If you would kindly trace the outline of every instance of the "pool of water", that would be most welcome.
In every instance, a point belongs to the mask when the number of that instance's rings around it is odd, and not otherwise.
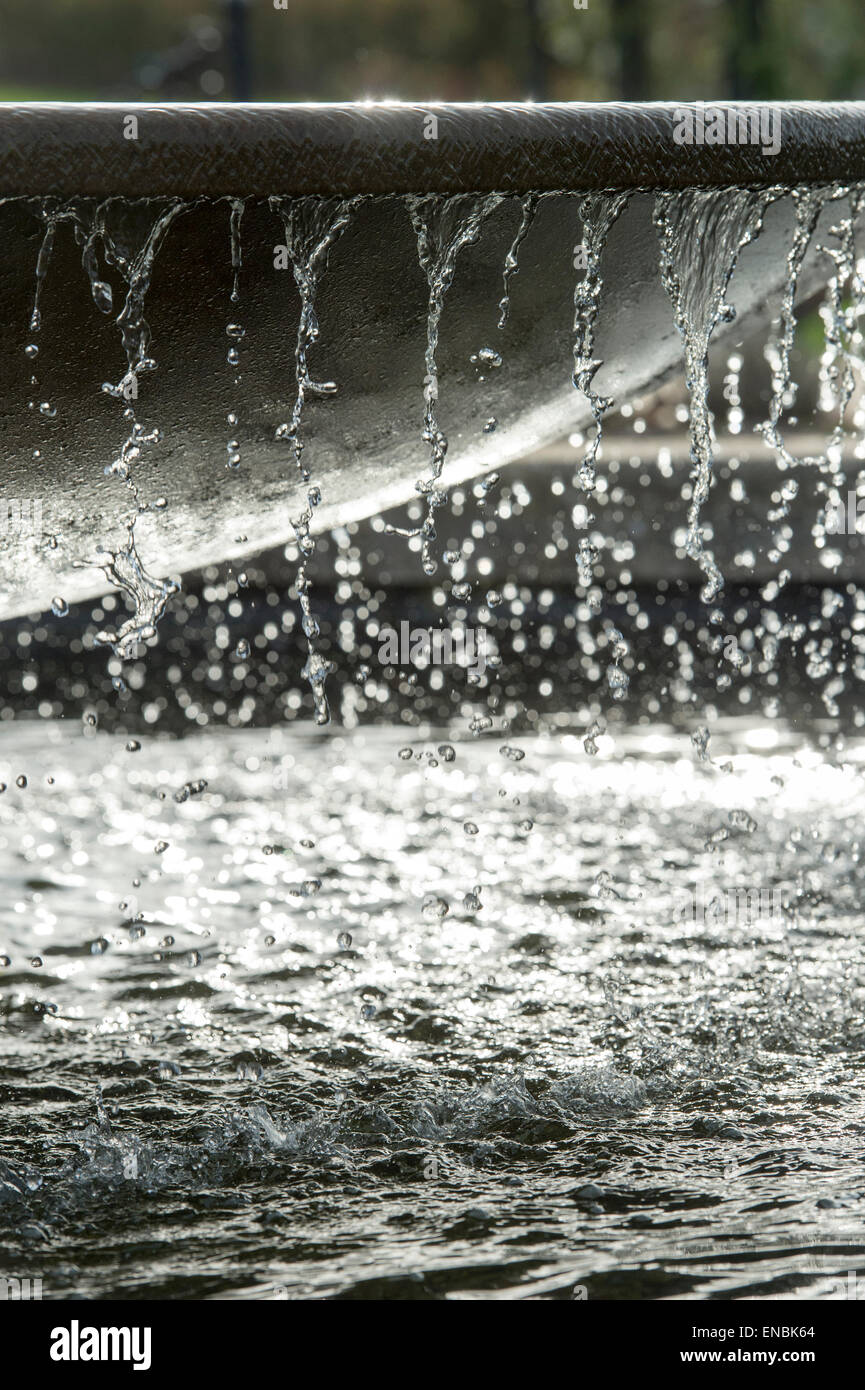
[[[183,739],[122,737],[64,721],[19,721],[0,730],[0,1260],[0,1270],[43,1278],[44,1298],[588,1298],[837,1298],[865,1268],[865,964],[861,912],[864,742],[819,750],[781,724],[718,720],[706,748],[700,731],[626,729],[587,742],[577,729],[517,738],[493,729],[355,729],[208,730]]]

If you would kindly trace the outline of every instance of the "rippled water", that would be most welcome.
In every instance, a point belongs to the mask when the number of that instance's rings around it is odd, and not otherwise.
[[[3,1024],[0,1034],[0,1259],[8,1270],[43,1275],[45,1297],[105,1297],[571,1298],[579,1285],[593,1298],[830,1297],[863,1259],[865,986],[860,903],[864,744],[817,750],[780,725],[717,721],[707,748],[701,731],[625,730],[584,745],[585,729],[528,737],[460,730],[210,730],[178,741],[142,735],[140,748],[96,729],[42,721],[0,727],[0,941]],[[757,907],[732,900],[740,885],[762,891]]]

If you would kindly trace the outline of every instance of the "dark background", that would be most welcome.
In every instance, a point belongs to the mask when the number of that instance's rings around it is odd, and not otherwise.
[[[865,97],[865,33],[862,0],[588,0],[581,10],[570,0],[276,0],[206,0],[0,0],[0,100],[347,100],[391,98],[409,100],[568,100],[859,99]]]

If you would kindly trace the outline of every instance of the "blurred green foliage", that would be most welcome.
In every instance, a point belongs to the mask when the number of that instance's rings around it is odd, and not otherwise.
[[[374,98],[465,100],[548,99],[553,100],[743,98],[855,99],[865,97],[865,35],[861,0],[588,0],[586,9],[575,9],[574,0],[288,0],[284,10],[269,0],[247,0],[252,97],[259,100],[352,100]],[[234,95],[226,0],[0,0],[0,92],[5,99],[226,99]]]

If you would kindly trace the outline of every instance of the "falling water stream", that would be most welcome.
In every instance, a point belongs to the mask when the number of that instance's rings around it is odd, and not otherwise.
[[[561,369],[590,407],[591,435],[550,478],[532,464],[446,490],[448,380],[439,360],[450,289],[502,196],[410,197],[405,202],[428,295],[425,342],[418,343],[417,436],[429,460],[410,507],[321,536],[314,514],[327,498],[305,430],[312,401],[338,412],[340,384],[314,375],[337,324],[317,318],[330,257],[363,200],[271,198],[299,299],[299,323],[286,325],[290,410],[272,421],[274,443],[305,488],[302,511],[284,517],[290,579],[208,569],[198,589],[148,572],[135,521],[166,503],[138,485],[141,450],[159,450],[158,346],[144,313],[159,250],[188,205],[46,201],[26,348],[36,400],[44,294],[56,237],[71,225],[97,309],[116,316],[124,374],[101,390],[118,403],[120,451],[105,469],[130,495],[125,547],[79,556],[129,602],[129,616],[112,624],[116,596],[2,629],[9,676],[0,733],[0,1268],[40,1272],[49,1297],[570,1298],[579,1286],[595,1298],[833,1298],[850,1271],[864,1268],[865,998],[862,817],[865,812],[865,589],[834,577],[832,511],[844,503],[850,459],[865,459],[861,324],[865,295],[856,238],[862,189],[794,189],[795,227],[767,354],[767,574],[749,585],[747,535],[735,578],[724,574],[706,517],[719,488],[745,502],[745,473],[722,462],[709,368],[738,260],[786,189],[659,193],[654,204],[661,278],[682,343],[691,464],[678,476],[662,443],[651,497],[672,496],[671,546],[690,567],[689,581],[636,581],[646,465],[609,441],[611,422],[635,419],[597,385],[606,244],[629,199],[618,192],[573,199],[584,262],[575,270],[573,356]],[[797,279],[829,206],[819,408],[830,420],[824,449],[796,454]],[[382,624],[443,625],[486,636],[484,665],[373,667]],[[241,390],[247,341],[242,199],[225,203],[231,278],[227,394]],[[522,198],[492,304],[504,331],[543,197]],[[789,550],[802,540],[800,479],[815,476],[817,508],[804,532],[824,564],[820,584],[792,592]],[[110,698],[79,666],[85,631],[109,662]],[[743,365],[732,357],[725,381],[729,425],[738,426]],[[478,345],[475,370],[496,373],[508,350],[505,336]],[[387,581],[406,551],[420,551],[418,587]],[[242,462],[233,397],[226,403],[228,471]],[[529,539],[542,559],[536,580],[525,577]],[[126,286],[118,313],[108,272]]]

